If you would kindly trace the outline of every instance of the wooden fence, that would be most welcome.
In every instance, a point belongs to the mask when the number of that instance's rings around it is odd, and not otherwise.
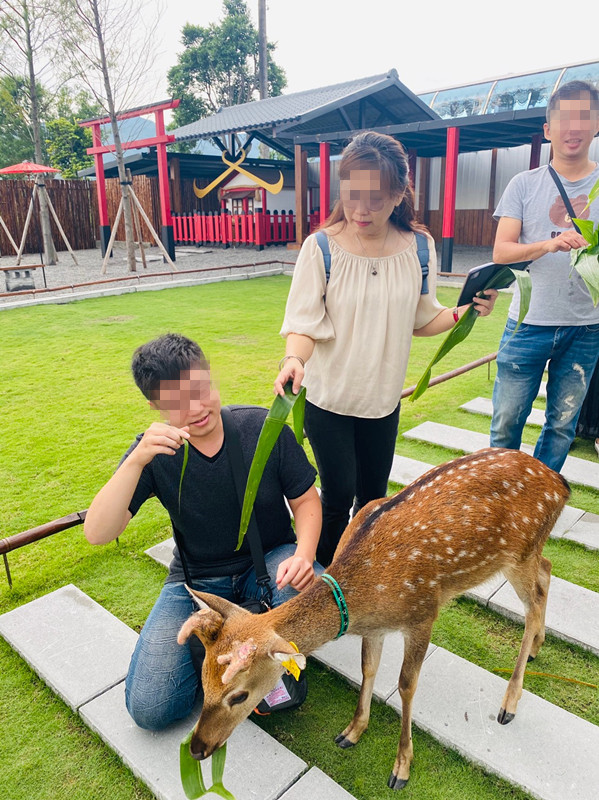
[[[75,180],[63,181],[55,181],[46,182],[49,196],[73,249],[95,248],[97,221],[97,216],[93,203],[96,188],[88,182]],[[20,243],[34,184],[32,180],[10,180],[2,179],[0,183],[0,212],[15,242]],[[39,206],[36,200],[32,218],[26,239],[24,253],[38,253],[43,249],[39,213]],[[14,254],[14,248],[0,225],[0,254],[5,255]],[[52,218],[51,225],[53,240],[58,251],[67,249]]]
[[[261,247],[272,244],[283,244],[295,241],[295,216],[292,212],[286,213],[266,213],[258,212],[246,214],[231,214],[225,211],[210,213],[194,213],[173,215],[174,240],[176,244],[218,244],[222,246],[237,245],[247,245]],[[318,212],[309,216],[310,231],[318,227],[320,220]]]

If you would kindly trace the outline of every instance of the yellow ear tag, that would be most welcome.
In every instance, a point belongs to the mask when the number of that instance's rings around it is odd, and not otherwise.
[[[299,681],[300,673],[300,669],[297,664],[293,658],[289,658],[288,660],[281,662],[287,671],[294,677],[296,681]],[[288,643],[294,648],[296,652],[300,652],[297,646],[293,641]]]

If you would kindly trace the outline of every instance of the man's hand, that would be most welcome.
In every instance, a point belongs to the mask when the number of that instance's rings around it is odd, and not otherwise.
[[[573,249],[587,247],[589,244],[583,236],[574,230],[567,230],[554,238],[547,240],[546,243],[547,248],[546,252],[550,253],[562,251],[568,252]]]
[[[298,591],[305,589],[310,585],[314,577],[313,563],[302,556],[296,554],[280,563],[277,572],[276,581],[277,589],[281,589],[289,584]]]
[[[159,422],[154,422],[145,432],[137,447],[133,451],[127,459],[144,467],[158,454],[174,455],[181,446],[184,439],[190,439],[189,427],[179,428]]]

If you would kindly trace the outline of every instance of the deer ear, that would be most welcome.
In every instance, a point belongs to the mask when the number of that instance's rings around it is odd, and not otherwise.
[[[187,590],[190,594],[194,602],[198,605],[200,609],[213,610],[222,616],[224,620],[235,614],[249,614],[250,612],[223,598],[209,593],[199,592],[186,586]]]
[[[208,608],[206,608],[191,615],[186,621],[181,628],[178,635],[177,640],[180,645],[184,644],[192,634],[198,636],[204,645],[211,643],[218,637],[224,621],[222,616],[218,613]]]
[[[279,636],[277,636],[270,649],[269,655],[273,659],[279,662],[289,670],[289,662],[294,663],[300,671],[306,668],[306,657],[302,654],[298,652],[297,647]]]

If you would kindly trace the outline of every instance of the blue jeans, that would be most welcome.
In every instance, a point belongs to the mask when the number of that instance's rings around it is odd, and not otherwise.
[[[177,635],[184,622],[197,608],[182,582],[165,584],[141,632],[131,660],[125,683],[126,707],[138,726],[151,730],[158,730],[190,714],[200,687],[191,658],[190,648],[188,644],[182,646],[177,643]],[[199,591],[211,593],[237,603],[250,599],[259,599],[261,591],[257,583],[254,568],[250,567],[242,575],[205,578],[193,582],[193,588]],[[280,591],[276,588],[275,578],[279,564],[294,554],[297,546],[286,543],[265,554],[265,562],[271,581],[273,606],[278,606],[298,593],[289,584]],[[322,567],[315,562],[314,569],[316,574],[322,573]]]
[[[559,473],[574,437],[579,414],[592,375],[599,356],[599,324],[578,326],[540,326],[523,324],[512,337],[516,322],[508,318],[497,358],[497,375],[493,392],[493,413],[490,442],[491,446],[519,450],[523,428],[539,389],[546,363],[548,368],[546,419],[534,451],[534,456]]]

